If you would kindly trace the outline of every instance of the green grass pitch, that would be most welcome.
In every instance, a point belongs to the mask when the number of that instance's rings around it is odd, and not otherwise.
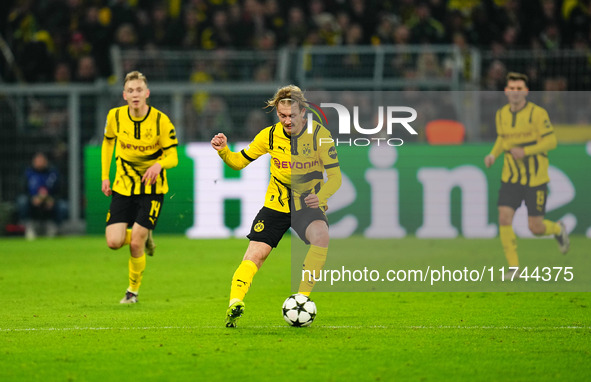
[[[281,303],[290,293],[290,240],[284,240],[256,276],[246,300],[246,313],[235,330],[223,327],[231,276],[246,249],[247,240],[190,240],[182,236],[156,236],[158,248],[155,257],[149,259],[137,305],[119,305],[127,284],[128,249],[109,251],[101,236],[43,239],[32,242],[16,239],[0,239],[0,381],[283,381],[557,381],[591,381],[591,296],[587,293],[316,293],[312,295],[320,313],[310,328],[288,328],[281,316]],[[428,251],[434,246],[442,250],[455,246],[455,240],[420,240],[409,238],[394,241],[398,251]],[[475,250],[501,254],[498,239],[463,242],[462,247],[473,245]],[[588,238],[572,237],[572,256],[588,255]]]

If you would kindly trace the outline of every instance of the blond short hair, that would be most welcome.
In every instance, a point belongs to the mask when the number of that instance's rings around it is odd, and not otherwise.
[[[131,71],[133,72],[129,72],[125,77],[124,83],[124,87],[126,83],[133,80],[141,80],[145,82],[146,87],[148,87],[148,83],[147,79],[141,72],[137,71]]]
[[[302,90],[298,87],[294,85],[288,85],[278,89],[274,96],[266,102],[266,108],[276,109],[279,103],[285,103],[290,106],[294,102],[299,104],[300,108],[305,108],[307,103]]]

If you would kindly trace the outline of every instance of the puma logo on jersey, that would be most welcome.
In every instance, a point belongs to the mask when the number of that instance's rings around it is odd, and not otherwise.
[[[280,146],[277,147],[283,151],[283,153],[285,153],[285,148]]]

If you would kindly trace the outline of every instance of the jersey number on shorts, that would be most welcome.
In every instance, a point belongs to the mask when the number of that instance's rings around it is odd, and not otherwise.
[[[541,190],[537,190],[536,195],[536,201],[537,209],[540,211],[542,211],[545,201],[545,192]]]
[[[154,224],[158,216],[160,211],[161,203],[158,201],[152,200],[151,203],[151,209],[149,214],[149,218],[152,223],[153,224]]]

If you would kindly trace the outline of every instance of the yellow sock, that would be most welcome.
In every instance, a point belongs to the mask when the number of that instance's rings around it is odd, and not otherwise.
[[[499,228],[500,233],[500,237],[506,258],[510,267],[519,267],[519,261],[517,251],[517,246],[516,237],[513,230],[512,225],[508,225],[504,226],[502,224]]]
[[[559,235],[561,232],[561,228],[559,224],[555,222],[553,222],[549,220],[543,220],[543,224],[544,224],[546,229],[544,233],[544,235]]]
[[[311,245],[304,261],[302,275],[302,279],[299,288],[298,293],[309,296],[316,282],[313,278],[318,278],[323,267],[326,261],[328,248]]]
[[[124,245],[129,245],[131,241],[131,234],[132,230],[131,229],[127,229],[126,232],[125,240],[124,241]]]
[[[253,279],[258,269],[255,263],[249,260],[243,260],[233,275],[230,294],[230,299],[231,303],[238,300],[242,301],[249,289]]]
[[[128,290],[135,293],[138,293],[141,283],[143,275],[146,265],[146,258],[145,254],[138,258],[130,257],[129,264],[129,286]]]

